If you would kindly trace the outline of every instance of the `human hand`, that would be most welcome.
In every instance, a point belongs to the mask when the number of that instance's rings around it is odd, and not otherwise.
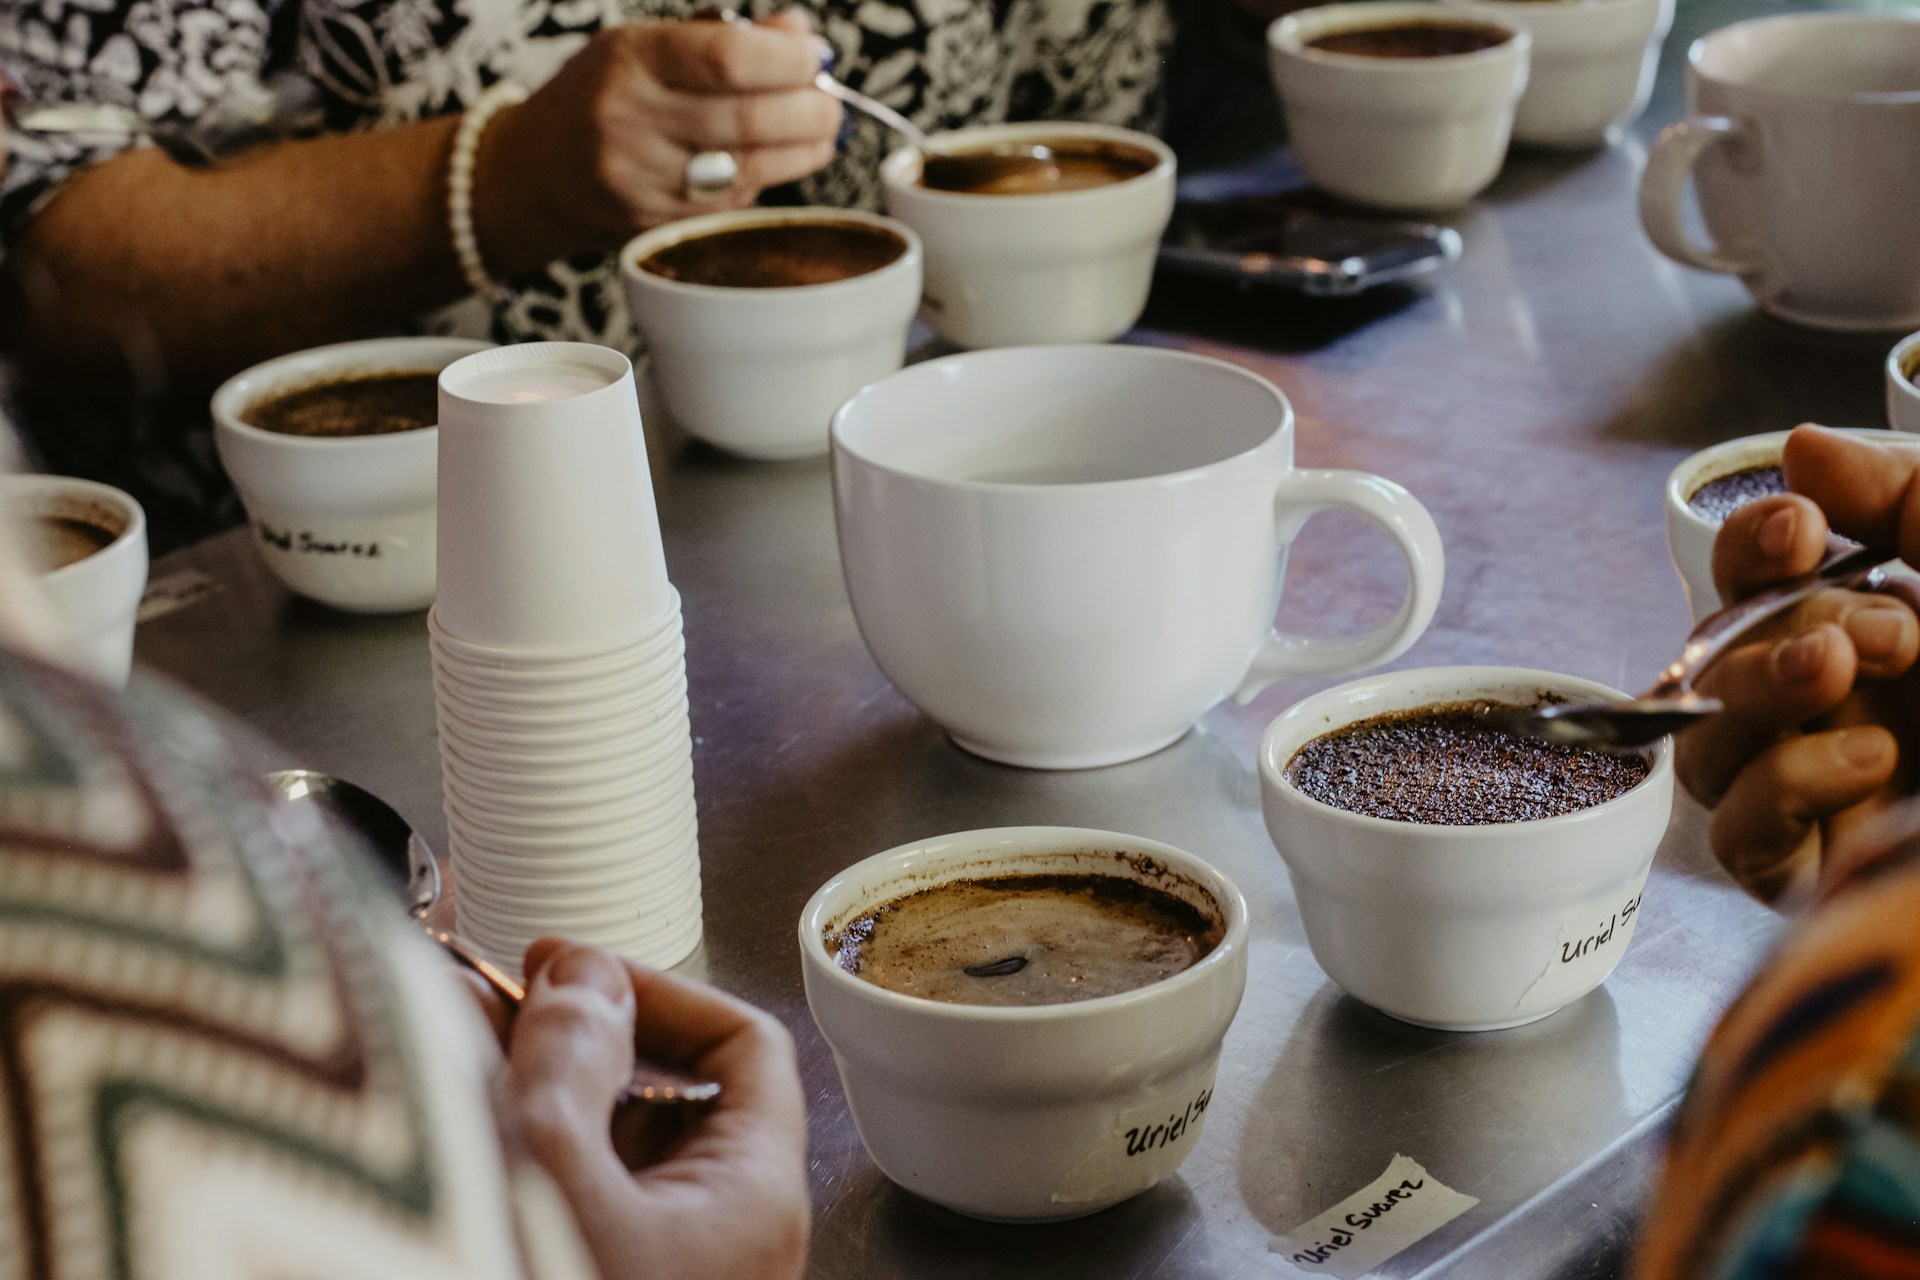
[[[582,250],[611,250],[644,229],[683,217],[750,205],[765,188],[803,178],[831,160],[842,117],[840,103],[811,86],[821,65],[820,46],[803,13],[789,11],[759,23],[645,20],[600,31],[526,102],[499,112],[483,134],[475,168],[474,217],[483,260],[502,279]],[[690,202],[684,189],[688,160],[708,149],[731,152],[740,166],[737,186],[723,198]]]
[[[1897,580],[1881,593],[1824,591],[1723,656],[1696,682],[1700,693],[1723,700],[1727,710],[1680,736],[1676,759],[1679,779],[1696,798],[1715,809],[1710,838],[1715,856],[1745,888],[1771,902],[1797,883],[1810,886],[1833,842],[1911,793],[1920,752],[1919,595],[1911,582]],[[1826,553],[1829,528],[1920,565],[1920,451],[1805,425],[1788,438],[1783,465],[1794,493],[1753,502],[1730,516],[1715,543],[1714,573],[1722,598],[1730,601],[1811,571]]]
[[[528,991],[506,1034],[508,1118],[518,1138],[560,1187],[605,1280],[792,1280],[804,1267],[810,1219],[806,1186],[804,1109],[789,1036],[773,1017],[699,983],[626,963],[594,948],[543,938],[527,952]],[[636,1048],[653,1061],[721,1082],[722,1097],[710,1110],[689,1113],[681,1130],[664,1141],[614,1129],[616,1101],[632,1075]],[[620,1113],[644,1121],[665,1111],[637,1106]]]

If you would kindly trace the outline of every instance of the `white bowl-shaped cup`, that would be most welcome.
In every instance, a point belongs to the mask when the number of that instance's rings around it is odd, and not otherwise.
[[[1696,623],[1723,607],[1712,574],[1713,545],[1722,523],[1699,514],[1689,503],[1694,494],[1708,482],[1746,469],[1780,465],[1788,430],[1735,438],[1696,452],[1680,462],[1668,476],[1665,497],[1666,534],[1671,559],[1680,578]],[[1852,433],[1909,445],[1916,442],[1897,432],[1862,429]]]
[[[1556,148],[1583,148],[1604,145],[1614,130],[1637,119],[1644,110],[1653,87],[1661,46],[1673,22],[1675,0],[1446,0],[1462,9],[1523,28],[1533,38],[1527,87],[1518,104],[1512,130],[1514,142]]]
[[[1003,762],[1038,768],[1086,768],[1132,759],[1170,745],[1225,695],[1247,699],[1279,677],[1354,672],[1398,656],[1424,632],[1441,590],[1444,556],[1427,511],[1401,487],[1367,473],[1294,469],[1292,409],[1276,387],[1241,368],[1204,357],[1135,346],[1023,347],[965,354],[919,364],[862,391],[835,415],[833,472],[840,547],[852,606],[866,645],[893,683],[969,751]],[[1337,507],[1378,522],[1400,547],[1409,585],[1396,618],[1381,629],[1348,639],[1306,639],[1273,631],[1286,546],[1311,514]]]
[[[37,579],[68,642],[59,655],[71,666],[113,687],[123,687],[129,679],[137,611],[146,585],[149,564],[146,519],[139,502],[121,490],[98,482],[60,476],[23,474],[0,477],[0,505],[15,522],[50,518],[78,523],[93,528],[107,544],[84,558],[40,574]],[[27,529],[17,529],[16,537],[33,537]]]
[[[630,242],[620,255],[627,302],[634,324],[647,342],[652,376],[667,412],[690,435],[742,457],[776,460],[816,456],[827,452],[827,424],[838,405],[860,387],[901,367],[922,284],[922,247],[912,228],[891,219],[860,211],[818,208],[751,208],[690,218],[653,229]],[[900,240],[900,256],[875,270],[828,283],[783,287],[728,287],[677,280],[641,269],[648,256],[679,242],[747,227],[827,222],[874,228]]]
[[[433,601],[436,584],[436,476],[439,430],[427,428],[382,435],[316,438],[265,431],[242,420],[249,407],[290,390],[372,374],[408,371],[435,373],[456,360],[492,345],[462,338],[410,337],[348,342],[310,349],[262,363],[232,377],[215,392],[211,405],[217,452],[248,512],[256,546],[271,571],[294,593],[340,609],[364,614],[421,610]]]
[[[1535,822],[1450,826],[1403,822],[1349,812],[1309,797],[1286,781],[1285,770],[1298,750],[1325,733],[1374,716],[1435,705],[1485,700],[1529,701],[1545,693],[1580,701],[1614,700],[1624,696],[1600,684],[1547,672],[1494,666],[1405,670],[1355,681],[1296,703],[1270,725],[1258,753],[1267,831],[1285,863],[1313,954],[1324,971],[1350,995],[1398,1019],[1444,1030],[1490,1030],[1527,1023],[1557,1011],[1602,983],[1617,964],[1633,933],[1642,890],[1670,816],[1674,781],[1670,741],[1658,745],[1649,776],[1626,794],[1589,809]]]
[[[1889,356],[1885,366],[1889,427],[1900,432],[1920,433],[1920,331],[1908,336],[1895,346]]]
[[[479,351],[450,365],[441,373],[438,535],[442,556],[433,618],[444,637],[494,649],[560,656],[591,656],[654,635],[677,601],[668,580],[635,382],[628,357],[605,347],[585,343],[538,342]]]
[[[1131,835],[1064,827],[1009,827],[941,836],[875,855],[844,870],[819,889],[801,912],[798,929],[803,979],[811,1013],[831,1048],[860,1138],[880,1168],[905,1189],[957,1212],[996,1221],[1043,1221],[1083,1216],[1140,1193],[1174,1173],[1196,1142],[1213,1087],[1222,1039],[1239,1005],[1246,978],[1247,908],[1237,888],[1214,868],[1186,851]],[[841,969],[826,949],[827,937],[865,912],[910,892],[963,878],[1048,873],[1121,874],[1174,894],[1225,926],[1221,943],[1191,968],[1143,988],[1086,1001],[1023,1007],[994,1007],[941,1002],[892,992]]]
[[[1087,140],[1139,151],[1156,162],[1149,171],[1112,184],[1043,194],[997,195],[930,189],[919,184],[922,156],[912,147],[893,152],[880,168],[889,212],[918,231],[927,252],[923,319],[941,336],[969,348],[1051,343],[1106,342],[1129,330],[1145,307],[1159,242],[1174,206],[1176,161],[1171,150],[1150,135],[1104,125],[1048,122],[977,127],[936,136],[942,148]]]
[[[1293,148],[1303,170],[1315,185],[1344,200],[1394,210],[1443,210],[1466,204],[1495,178],[1504,160],[1518,102],[1527,83],[1531,37],[1512,20],[1479,12],[1471,18],[1508,29],[1507,41],[1470,53],[1428,57],[1378,57],[1308,48],[1312,40],[1337,32],[1413,22],[1460,23],[1461,11],[1429,0],[1370,0],[1304,9],[1277,20],[1267,31],[1270,68],[1285,109]]]

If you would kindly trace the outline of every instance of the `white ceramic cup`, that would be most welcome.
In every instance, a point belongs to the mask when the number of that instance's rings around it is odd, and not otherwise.
[[[1685,591],[1695,623],[1723,607],[1712,574],[1712,549],[1721,524],[1694,511],[1689,500],[1698,489],[1715,479],[1755,467],[1779,466],[1789,430],[1736,438],[1691,454],[1674,468],[1667,479],[1665,501],[1666,534],[1671,558]],[[1909,444],[1916,441],[1892,431],[1858,430],[1855,434]]]
[[[0,504],[17,523],[40,517],[78,521],[113,537],[107,545],[81,560],[39,575],[37,579],[67,642],[58,656],[69,665],[113,687],[123,687],[129,679],[137,612],[147,581],[149,563],[146,518],[136,499],[114,487],[92,481],[52,475],[23,474],[0,477]]]
[[[889,1177],[917,1195],[964,1214],[996,1221],[1041,1221],[1083,1216],[1137,1194],[1173,1174],[1196,1142],[1212,1091],[1222,1038],[1238,1007],[1246,979],[1247,909],[1239,890],[1211,865],[1173,846],[1117,833],[1061,827],[1011,827],[943,836],[890,850],[850,866],[819,889],[801,912],[798,934],[808,1005],[835,1058],[853,1118],[870,1155]],[[1009,1008],[946,1003],[888,991],[846,972],[827,953],[825,938],[863,913],[901,895],[957,879],[1003,874],[1126,874],[1177,895],[1225,926],[1222,941],[1193,967],[1146,988],[1074,1003]],[[1140,1139],[1157,1124],[1167,1126],[1153,1142]]]
[[[922,247],[911,227],[862,211],[813,208],[755,208],[704,215],[668,224],[636,237],[620,255],[628,309],[648,348],[651,374],[668,414],[689,434],[727,451],[754,459],[787,459],[821,455],[827,450],[827,424],[835,408],[858,388],[901,367],[922,284]],[[898,236],[906,247],[900,256],[877,270],[831,283],[775,288],[722,287],[674,280],[640,269],[639,262],[669,245],[734,228],[823,221],[873,226]]]
[[[1644,111],[1653,88],[1661,47],[1674,18],[1674,0],[1447,0],[1463,10],[1523,28],[1533,38],[1527,86],[1517,106],[1511,135],[1515,142],[1536,146],[1573,149],[1604,145],[1618,128],[1637,119]]]
[[[1760,308],[1783,319],[1823,329],[1873,331],[1920,328],[1920,235],[1915,235],[1914,192],[1920,189],[1920,14],[1793,13],[1733,24],[1695,42],[1688,54],[1688,118],[1663,132],[1649,154],[1639,195],[1642,221],[1656,248],[1672,259],[1703,270],[1739,275]],[[1690,173],[1711,244],[1695,243],[1684,221],[1684,191]]]
[[[1087,138],[1134,148],[1158,159],[1153,169],[1124,181],[1076,190],[1026,195],[995,195],[930,189],[919,184],[921,155],[911,147],[893,152],[880,168],[889,212],[919,232],[927,253],[923,318],[941,337],[970,348],[1052,343],[1106,342],[1129,330],[1145,307],[1158,246],[1173,209],[1176,161],[1170,148],[1150,135],[1104,125],[1046,122],[976,127],[935,137],[943,148]]]
[[[447,366],[440,380],[439,541],[443,548],[434,618],[440,632],[473,645],[554,655],[592,654],[657,636],[660,621],[676,603],[667,575],[634,378],[628,357],[605,347],[584,343],[540,342],[484,350]]]
[[[265,362],[232,377],[215,392],[211,405],[217,452],[247,510],[256,545],[270,570],[293,592],[346,611],[365,613],[405,612],[427,607],[435,596],[437,427],[375,436],[315,438],[265,431],[241,420],[248,406],[293,389],[375,373],[409,371],[435,373],[459,358],[489,348],[489,343],[461,338],[411,337],[349,342],[314,348]]]
[[[1659,745],[1647,780],[1608,803],[1543,821],[1462,827],[1402,822],[1353,813],[1308,797],[1284,779],[1284,770],[1300,747],[1328,732],[1373,716],[1434,705],[1489,699],[1524,701],[1547,692],[1586,702],[1624,697],[1604,685],[1548,672],[1492,667],[1456,667],[1401,671],[1362,679],[1316,695],[1291,707],[1271,724],[1258,751],[1263,807],[1268,831],[1285,864],[1313,954],[1324,971],[1350,995],[1400,1020],[1447,1030],[1491,1030],[1530,1022],[1563,1008],[1604,981],[1624,953],[1634,930],[1643,887],[1670,816],[1674,782],[1671,742]]]
[[[1425,0],[1371,0],[1304,9],[1277,20],[1267,31],[1270,68],[1285,109],[1294,152],[1309,180],[1329,193],[1357,203],[1397,210],[1442,210],[1466,204],[1493,180],[1503,163],[1521,94],[1527,85],[1531,36],[1511,19],[1478,12],[1474,18],[1509,30],[1508,41],[1473,53],[1428,57],[1377,57],[1308,48],[1310,41],[1335,32],[1411,22],[1459,23],[1460,10]]]
[[[1133,759],[1172,744],[1225,695],[1249,698],[1277,678],[1350,672],[1397,657],[1423,633],[1440,595],[1444,555],[1428,512],[1399,486],[1362,472],[1295,469],[1292,412],[1283,394],[1261,378],[1223,361],[1147,347],[1089,346],[1009,349],[954,356],[917,365],[860,392],[835,416],[833,473],[842,562],[856,619],[869,649],[894,684],[972,753],[1037,768],[1087,768]],[[1275,634],[1273,624],[1287,545],[1309,515],[1328,509],[1352,510],[1380,524],[1399,546],[1409,586],[1394,621],[1362,636],[1328,641]]]
[[[1920,331],[1908,336],[1892,349],[1885,366],[1889,427],[1900,432],[1920,433],[1920,383],[1915,382],[1920,379]]]

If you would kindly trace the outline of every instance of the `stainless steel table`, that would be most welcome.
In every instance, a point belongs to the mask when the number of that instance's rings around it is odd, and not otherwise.
[[[1395,1024],[1340,994],[1312,962],[1283,870],[1262,830],[1251,754],[1266,721],[1317,684],[1277,686],[1248,708],[1220,707],[1175,748],[1131,765],[1083,773],[1026,773],[963,756],[887,684],[858,640],[840,580],[824,464],[749,465],[663,439],[655,453],[671,570],[686,598],[707,910],[703,962],[713,981],[779,1013],[797,1037],[811,1112],[816,1277],[1225,1277],[1295,1274],[1268,1243],[1372,1180],[1401,1151],[1481,1204],[1387,1265],[1381,1275],[1562,1276],[1614,1274],[1669,1111],[1704,1035],[1778,928],[1710,864],[1701,814],[1683,801],[1647,892],[1638,939],[1606,987],[1543,1023],[1502,1034],[1446,1035]],[[1446,538],[1450,577],[1435,625],[1402,664],[1513,663],[1551,667],[1630,687],[1656,669],[1685,631],[1685,607],[1663,547],[1662,480],[1681,455],[1720,438],[1816,418],[1842,425],[1881,425],[1877,365],[1889,342],[1799,333],[1753,314],[1737,284],[1666,265],[1641,237],[1634,206],[1644,138],[1680,109],[1679,57],[1692,34],[1755,11],[1757,5],[1685,0],[1654,111],[1635,137],[1596,155],[1515,157],[1489,197],[1457,218],[1466,258],[1427,290],[1345,309],[1278,300],[1235,306],[1162,298],[1135,338],[1203,350],[1260,370],[1294,398],[1304,464],[1369,468],[1404,482],[1432,508]],[[836,868],[897,843],[947,830],[1030,822],[1100,825],[1167,840],[1211,858],[1242,886],[1255,912],[1251,975],[1202,1142],[1179,1178],[1096,1218],[1050,1227],[985,1227],[922,1204],[888,1184],[862,1152],[826,1050],[805,1011],[792,928],[803,899]],[[235,532],[164,559],[154,576],[177,587],[204,577],[205,596],[141,627],[139,656],[273,736],[302,761],[378,788],[433,838],[444,835],[423,619],[354,620],[289,600]],[[1400,569],[1384,538],[1342,516],[1311,525],[1293,555],[1282,620],[1332,633],[1378,623],[1398,597]]]

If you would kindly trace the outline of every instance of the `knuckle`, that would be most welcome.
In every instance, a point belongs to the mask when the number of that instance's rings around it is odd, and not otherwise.
[[[701,63],[703,69],[714,83],[725,86],[736,85],[744,79],[747,60],[743,44],[730,29],[717,33],[715,38],[708,40],[702,52]]]

